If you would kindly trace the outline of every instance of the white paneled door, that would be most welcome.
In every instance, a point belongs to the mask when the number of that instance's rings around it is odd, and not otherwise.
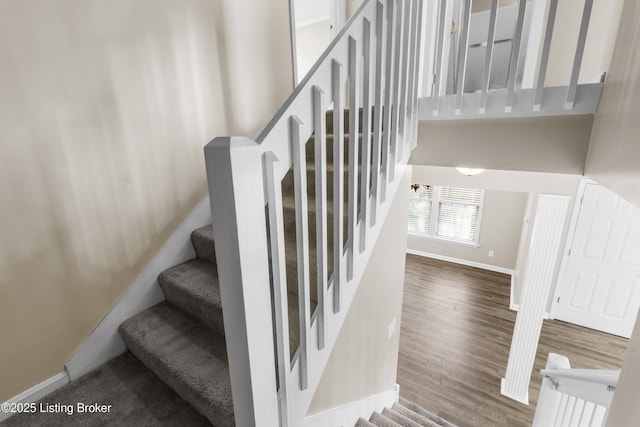
[[[568,258],[559,293],[554,303],[555,318],[561,320],[620,336],[630,337],[640,303],[640,209],[600,185],[587,183],[576,225],[574,238]]]

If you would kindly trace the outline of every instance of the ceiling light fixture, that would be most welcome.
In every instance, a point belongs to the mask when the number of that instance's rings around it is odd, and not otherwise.
[[[485,171],[485,169],[479,168],[478,168],[457,167],[456,166],[456,170],[460,173],[467,176],[472,176],[477,175]]]

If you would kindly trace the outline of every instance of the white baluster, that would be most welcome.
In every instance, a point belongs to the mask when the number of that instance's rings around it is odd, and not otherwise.
[[[327,185],[326,181],[327,173],[326,130],[324,100],[324,92],[317,86],[313,86],[313,122],[315,146],[315,187],[316,211],[317,286],[318,303],[317,308],[318,348],[322,350],[325,346],[326,326],[326,319],[328,315],[327,292],[328,276],[327,221]]]
[[[308,205],[307,192],[305,143],[300,139],[300,128],[302,123],[297,116],[291,116],[290,121],[290,140],[293,164],[296,224],[297,264],[298,280],[300,336],[300,343],[298,363],[300,363],[300,388],[304,391],[308,386],[308,361],[309,347],[308,336],[310,328],[310,288],[309,265]]]
[[[276,338],[278,381],[278,399],[281,422],[280,427],[288,427],[290,416],[288,402],[288,387],[290,367],[289,328],[285,246],[281,180],[276,174],[278,159],[271,151],[264,154],[264,162],[265,180],[269,220],[272,279],[274,302],[274,310],[276,326]]]

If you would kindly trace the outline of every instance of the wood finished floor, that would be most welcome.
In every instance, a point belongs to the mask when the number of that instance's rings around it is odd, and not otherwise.
[[[530,406],[524,405],[500,395],[500,381],[505,372],[516,313],[509,309],[510,276],[475,268],[407,254],[397,382],[400,386],[400,394],[461,427],[512,427],[531,426],[541,382],[540,370],[544,367],[548,353],[553,352],[567,356],[575,368],[619,369],[622,364],[628,340],[559,321],[548,320],[544,322],[529,393]]]

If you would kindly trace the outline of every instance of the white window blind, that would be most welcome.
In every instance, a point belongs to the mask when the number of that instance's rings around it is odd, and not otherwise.
[[[484,190],[425,185],[413,185],[411,191],[409,213],[409,221],[408,230],[411,234],[473,244],[477,244],[481,219],[482,206],[484,198]]]
[[[409,204],[409,233],[428,236],[430,228],[430,218],[433,195],[433,186],[427,185],[419,185],[418,187],[412,188]]]

